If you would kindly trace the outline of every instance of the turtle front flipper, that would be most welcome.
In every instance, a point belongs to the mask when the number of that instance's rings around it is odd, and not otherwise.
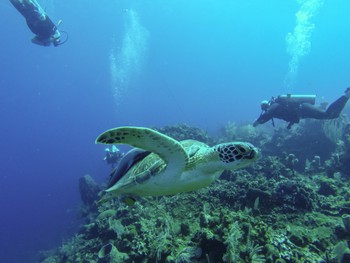
[[[149,128],[141,127],[125,126],[127,127],[120,127],[108,130],[103,133],[96,138],[96,143],[109,144],[126,144],[149,151],[154,152],[168,164],[166,168],[168,172],[170,171],[178,174],[181,173],[186,166],[189,159],[188,155],[185,150],[180,143],[172,138],[154,130]]]

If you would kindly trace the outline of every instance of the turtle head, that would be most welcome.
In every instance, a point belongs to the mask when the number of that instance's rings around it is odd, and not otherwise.
[[[261,156],[259,149],[255,147],[251,144],[246,142],[232,142],[228,143],[224,143],[214,146],[214,150],[216,153],[223,168],[229,170],[241,168],[245,167],[253,163],[258,160]]]

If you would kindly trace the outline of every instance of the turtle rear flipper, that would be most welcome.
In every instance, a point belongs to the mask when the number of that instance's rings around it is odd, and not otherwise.
[[[120,161],[118,165],[112,172],[110,176],[110,180],[108,184],[107,188],[109,188],[118,182],[134,165],[146,157],[151,153],[150,151],[146,151],[136,148],[131,150],[124,155]]]

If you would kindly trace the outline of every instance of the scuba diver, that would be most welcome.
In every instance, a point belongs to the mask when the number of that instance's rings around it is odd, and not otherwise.
[[[328,109],[323,109],[320,107],[314,105],[316,97],[315,95],[293,95],[289,94],[285,95],[281,95],[276,98],[272,98],[270,101],[264,100],[261,102],[261,106],[262,112],[259,118],[254,122],[253,126],[255,127],[260,124],[266,123],[267,121],[271,120],[274,127],[274,123],[273,118],[281,119],[289,123],[287,127],[289,130],[294,123],[299,123],[300,119],[310,118],[317,119],[334,119],[338,118],[341,112],[345,106],[350,97],[350,87],[346,89],[345,94],[329,105]]]
[[[112,168],[113,170],[116,165],[117,165],[124,155],[124,153],[121,153],[119,149],[118,149],[114,144],[110,150],[110,148],[106,148],[105,151],[105,155],[104,160],[113,167]]]
[[[61,40],[61,34],[58,27],[61,22],[61,19],[56,26],[36,0],[9,0],[13,5],[23,16],[26,20],[27,24],[29,28],[36,36],[32,40],[33,43],[44,46],[50,46],[52,43],[55,47],[62,44],[68,40],[66,39],[63,43]]]

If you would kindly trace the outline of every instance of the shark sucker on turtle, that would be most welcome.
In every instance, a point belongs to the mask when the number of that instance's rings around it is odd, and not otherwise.
[[[250,143],[246,142],[234,142],[222,143],[211,147],[202,142],[194,140],[188,140],[178,141],[168,136],[150,128],[130,126],[112,128],[106,131],[97,137],[96,143],[109,144],[126,144],[135,147],[126,154],[120,162],[117,168],[113,170],[109,183],[100,202],[104,202],[119,196],[125,196],[132,204],[135,196],[154,196],[171,195],[196,190],[208,186],[218,178],[224,170],[234,170],[242,168],[252,164],[261,157],[260,151]]]

